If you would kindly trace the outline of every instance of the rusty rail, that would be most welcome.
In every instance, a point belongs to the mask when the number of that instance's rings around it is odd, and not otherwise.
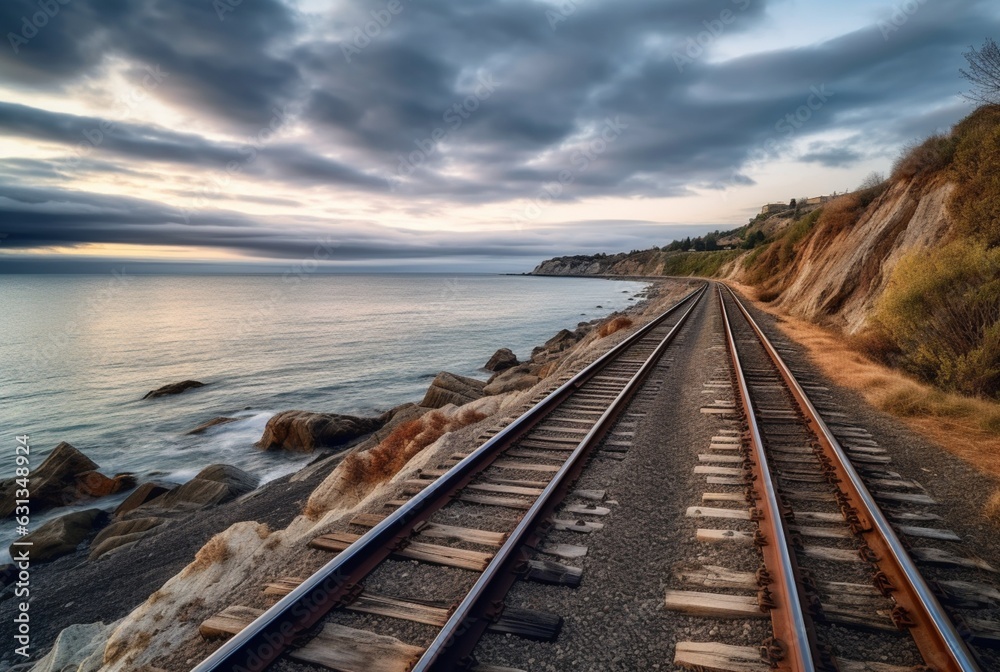
[[[909,629],[916,645],[927,665],[936,672],[980,672],[980,668],[965,642],[924,579],[901,541],[854,467],[842,447],[768,338],[733,291],[727,288],[737,306],[763,346],[801,410],[808,424],[818,438],[826,461],[833,470],[833,479],[841,493],[839,505],[853,531],[860,535],[869,551],[864,551],[877,569],[876,586],[895,601],[894,622]]]
[[[264,669],[331,611],[342,605],[364,578],[412,536],[419,524],[450,501],[455,493],[467,485],[508,447],[520,439],[571,396],[574,392],[684,306],[690,304],[685,318],[707,289],[707,283],[687,294],[673,306],[603,355],[507,426],[348,547],[194,668],[191,672],[230,672]]]
[[[774,635],[765,652],[775,669],[791,672],[814,672],[822,667],[813,625],[801,591],[798,587],[800,576],[794,554],[790,551],[791,543],[776,485],[765,452],[763,441],[731,326],[721,288],[718,297],[725,327],[727,347],[730,355],[747,426],[752,454],[749,459],[753,475],[752,494],[762,500],[763,507],[753,509],[753,517],[758,523],[761,534],[755,537],[755,544],[761,549],[765,566],[770,574],[764,579],[759,601],[763,609],[768,609]]]
[[[663,353],[677,335],[698,302],[696,299],[683,314],[613,401],[594,426],[580,442],[524,516],[467,595],[454,609],[448,621],[412,668],[411,672],[461,669],[488,625],[491,617],[496,615],[494,605],[502,600],[516,579],[518,562],[526,562],[529,556],[528,551],[539,542],[537,531],[541,523],[551,516],[584,467],[588,455],[602,440],[657,364]]]

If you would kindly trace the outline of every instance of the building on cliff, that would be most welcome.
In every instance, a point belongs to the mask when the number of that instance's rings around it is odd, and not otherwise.
[[[761,214],[764,215],[770,215],[788,210],[791,206],[785,203],[773,203],[771,204],[767,204],[762,207]]]

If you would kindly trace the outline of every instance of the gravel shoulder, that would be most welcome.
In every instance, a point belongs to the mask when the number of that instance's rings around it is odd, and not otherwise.
[[[584,569],[583,584],[575,590],[518,582],[509,595],[508,604],[558,613],[565,619],[562,633],[555,644],[542,644],[488,634],[481,642],[476,657],[486,662],[535,671],[673,669],[673,645],[679,640],[726,641],[733,644],[756,645],[765,635],[764,626],[740,621],[723,622],[666,612],[663,607],[664,589],[673,586],[672,576],[676,567],[694,560],[708,564],[726,564],[735,569],[755,570],[759,561],[732,548],[709,548],[695,540],[696,521],[685,517],[686,508],[698,503],[705,488],[704,477],[694,474],[699,452],[703,452],[720,429],[732,428],[732,422],[699,411],[716,397],[703,393],[703,387],[725,363],[725,351],[720,348],[718,310],[707,294],[646,385],[662,382],[659,393],[648,401],[637,398],[627,412],[647,414],[638,424],[633,445],[622,462],[595,461],[587,470],[579,487],[605,489],[614,504],[602,530],[586,535],[565,536],[556,540],[586,545],[589,553],[578,563]]]

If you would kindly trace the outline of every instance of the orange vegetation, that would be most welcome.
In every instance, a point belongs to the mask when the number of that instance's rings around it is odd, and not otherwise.
[[[632,326],[633,322],[630,318],[623,316],[619,316],[601,324],[598,330],[598,335],[601,339],[621,330],[626,329]]]
[[[388,480],[402,469],[419,452],[436,441],[446,433],[482,420],[487,415],[472,409],[464,409],[449,417],[437,409],[421,417],[404,423],[395,428],[388,436],[372,449],[364,452],[356,452],[347,456],[342,463],[344,477],[348,484],[372,486]]]
[[[214,536],[196,553],[194,561],[186,568],[184,574],[199,572],[218,562],[223,562],[230,557],[230,550],[226,541],[221,533]]]

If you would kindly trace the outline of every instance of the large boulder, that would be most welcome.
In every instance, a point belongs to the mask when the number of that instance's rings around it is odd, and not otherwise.
[[[375,439],[381,435],[385,435],[399,425],[418,418],[432,410],[414,403],[408,402],[394,408],[379,417],[383,425],[369,440]]]
[[[135,476],[130,473],[117,474],[113,477],[106,476],[97,471],[90,471],[79,475],[77,481],[80,492],[86,496],[96,498],[103,497],[134,488],[137,482]]]
[[[525,364],[514,367],[500,373],[490,380],[484,388],[484,393],[490,396],[528,389],[540,382],[540,377],[531,372],[531,367]]]
[[[90,545],[89,560],[94,560],[111,551],[125,546],[129,546],[144,538],[151,536],[160,530],[155,530],[166,521],[162,518],[156,517],[146,517],[113,523],[99,532]]]
[[[186,511],[204,508],[228,502],[255,489],[259,481],[256,477],[230,465],[216,464],[205,468],[189,481],[141,505],[134,510],[137,514],[141,511],[143,515],[151,515],[163,512]]]
[[[494,372],[500,372],[518,366],[519,362],[515,354],[509,348],[501,348],[495,352],[486,364],[484,368],[489,371]]]
[[[178,486],[176,483],[172,483],[156,481],[150,481],[140,485],[114,510],[114,516],[119,517]]]
[[[562,329],[556,335],[551,338],[544,344],[544,348],[550,352],[560,352],[576,344],[582,338],[582,334],[577,331],[570,331],[566,329]]]
[[[242,494],[251,491],[260,483],[258,478],[234,466],[223,464],[213,464],[205,468],[197,474],[195,478],[221,483]]]
[[[125,490],[135,485],[134,478],[128,474],[122,474],[112,479],[96,472],[99,466],[70,444],[61,442],[30,475],[31,505],[33,514],[57,507],[80,502],[89,498],[104,496]],[[18,486],[14,478],[0,482],[0,517],[8,517],[13,514]]]
[[[486,382],[446,372],[441,372],[435,378],[428,389],[420,406],[434,409],[441,408],[449,404],[460,406],[485,396],[484,389]]]
[[[97,672],[103,665],[103,655],[106,642],[120,621],[106,625],[102,622],[87,624],[73,624],[61,631],[48,653],[31,668],[31,672]]]
[[[34,562],[46,562],[71,553],[98,528],[108,520],[108,514],[98,509],[89,509],[81,511],[73,512],[47,522],[29,534],[19,539],[19,541],[33,544],[28,548],[30,559]],[[10,550],[12,555],[25,547],[11,546]]]
[[[261,439],[257,442],[256,447],[266,450],[281,449],[297,452],[309,453],[320,447],[333,447],[344,444],[380,428],[385,422],[380,418],[363,418],[352,416],[319,413],[295,410],[278,413],[268,421]]]
[[[193,380],[186,380],[181,382],[166,385],[151,391],[144,395],[143,399],[157,398],[163,396],[179,394],[189,389],[200,388],[207,384]]]

